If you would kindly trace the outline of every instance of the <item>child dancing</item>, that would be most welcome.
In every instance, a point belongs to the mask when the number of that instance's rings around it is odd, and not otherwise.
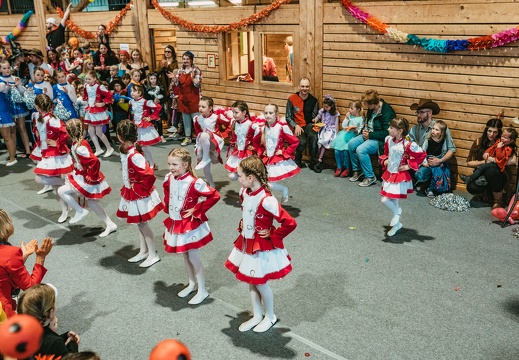
[[[71,150],[71,154],[74,161],[74,171],[67,176],[66,183],[58,189],[58,195],[72,208],[76,210],[76,215],[68,222],[71,224],[77,223],[87,215],[89,211],[85,209],[75,200],[75,196],[79,195],[84,197],[88,205],[106,225],[105,229],[98,237],[105,237],[116,230],[117,226],[108,216],[99,204],[98,200],[109,194],[112,190],[104,179],[104,175],[100,171],[100,163],[98,158],[94,154],[89,144],[83,137],[83,125],[79,119],[70,119],[66,125],[66,129],[69,136],[73,143]]]
[[[188,303],[192,305],[200,304],[209,294],[205,286],[205,274],[201,259],[199,250],[213,239],[213,237],[207,222],[206,212],[219,201],[221,195],[213,188],[208,186],[203,180],[196,178],[191,167],[191,157],[188,150],[184,148],[175,148],[168,154],[168,165],[170,172],[163,183],[164,193],[165,212],[170,215],[164,222],[166,229],[163,236],[164,240],[165,250],[170,253],[179,253],[183,254],[188,277],[188,286],[178,293],[179,297],[184,298],[199,287],[197,293]],[[205,198],[202,202],[198,200]]]
[[[416,143],[410,141],[405,138],[409,130],[409,124],[407,120],[403,118],[396,118],[390,121],[389,134],[385,139],[384,150],[384,154],[379,157],[380,163],[384,172],[382,176],[383,182],[380,193],[382,197],[381,202],[392,212],[393,216],[390,222],[391,229],[388,231],[387,236],[392,236],[403,227],[400,221],[402,210],[399,204],[399,199],[406,199],[408,194],[413,192],[412,178],[409,172],[410,169],[417,170],[419,166],[426,157],[426,152],[421,149]]]
[[[238,180],[242,186],[240,194],[242,205],[243,213],[239,228],[240,234],[235,242],[234,247],[225,264],[228,269],[233,272],[238,280],[248,283],[253,309],[253,318],[240,325],[239,330],[243,332],[251,329],[255,332],[264,332],[271,328],[277,320],[274,310],[273,292],[266,281],[284,278],[292,269],[289,256],[283,244],[283,239],[296,228],[296,222],[279,204],[270,192],[265,165],[257,156],[251,156],[241,161],[238,168]],[[281,224],[277,229],[272,225],[274,219]],[[265,317],[263,317],[262,302],[265,309]]]
[[[44,94],[36,95],[35,102],[35,107],[39,114],[36,124],[37,137],[39,137],[41,152],[41,159],[34,170],[35,175],[35,181],[39,184],[52,186],[56,194],[59,187],[66,183],[61,176],[70,173],[73,169],[73,165],[67,144],[68,138],[64,123],[52,114],[53,103],[50,97]],[[65,201],[58,197],[62,208],[62,212],[58,220],[59,224],[65,222],[68,215],[68,206]]]
[[[118,217],[126,219],[127,223],[133,224],[137,224],[139,230],[140,240],[140,248],[139,253],[127,261],[134,263],[146,259],[146,260],[138,266],[145,268],[149,267],[161,260],[160,259],[155,248],[153,231],[147,221],[152,219],[163,209],[163,205],[158,193],[154,186],[155,178],[153,169],[149,167],[142,153],[142,148],[137,142],[138,132],[136,124],[129,120],[123,120],[118,124],[117,131],[118,138],[121,143],[120,148],[120,155],[122,167],[123,186],[121,190],[121,199],[117,213]]]
[[[300,169],[293,159],[296,149],[299,144],[299,140],[292,132],[287,124],[282,124],[278,118],[278,109],[277,105],[269,104],[264,107],[264,114],[266,122],[262,132],[254,138],[254,144],[258,155],[266,165],[268,176],[269,186],[271,190],[282,191],[282,203],[287,203],[289,199],[289,192],[287,187],[278,183],[278,181],[292,177],[299,173]]]

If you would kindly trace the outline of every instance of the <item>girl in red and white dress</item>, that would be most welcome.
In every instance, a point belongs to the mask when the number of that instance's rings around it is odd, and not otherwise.
[[[52,114],[53,103],[50,97],[44,94],[36,95],[35,102],[35,108],[39,114],[36,124],[36,131],[39,138],[41,153],[41,159],[34,170],[35,175],[35,181],[39,184],[52,186],[56,194],[59,187],[66,183],[61,176],[70,173],[73,169],[73,165],[67,144],[68,137],[64,123]],[[62,209],[62,213],[58,220],[59,223],[66,221],[68,214],[68,206],[63,200],[58,197],[60,201]]]
[[[209,295],[205,285],[205,274],[201,259],[199,250],[213,239],[207,220],[206,212],[219,201],[220,195],[216,190],[194,175],[191,165],[191,157],[188,150],[184,148],[175,148],[168,154],[168,165],[170,172],[165,178],[163,185],[164,193],[165,212],[170,215],[164,222],[166,229],[163,236],[164,240],[165,250],[170,253],[179,253],[183,254],[188,276],[188,286],[178,293],[178,297],[185,298],[198,287],[197,293],[188,303],[192,305],[200,304]],[[202,202],[199,198],[205,198]]]
[[[292,132],[287,124],[282,122],[278,117],[278,109],[277,105],[269,104],[264,109],[264,114],[266,123],[262,130],[254,139],[254,145],[259,156],[266,165],[270,190],[282,191],[282,203],[288,202],[289,196],[289,192],[287,187],[278,183],[280,181],[296,175],[301,171],[294,160],[294,154],[296,149],[299,144],[299,140]]]
[[[123,186],[120,193],[121,199],[117,213],[118,217],[126,219],[126,223],[137,224],[139,230],[140,240],[140,249],[137,255],[127,261],[134,263],[146,259],[139,267],[149,267],[161,260],[160,259],[155,248],[153,232],[148,222],[156,216],[164,207],[159,195],[154,186],[155,181],[154,170],[150,168],[142,154],[142,148],[137,142],[138,132],[136,124],[129,120],[122,120],[117,127],[117,134],[118,138],[121,143],[120,150],[120,155],[122,166]]]
[[[240,234],[235,242],[234,247],[225,264],[227,268],[233,272],[238,280],[248,283],[253,309],[253,318],[240,325],[239,330],[243,332],[252,329],[256,332],[264,332],[271,328],[277,320],[274,310],[273,292],[266,281],[280,279],[286,276],[292,269],[289,256],[283,244],[283,239],[296,228],[296,221],[281,206],[271,194],[268,184],[266,168],[262,161],[256,156],[251,156],[240,163],[238,170],[238,180],[242,186],[240,194],[242,205],[243,213],[239,228]],[[274,219],[281,224],[278,228],[273,226]],[[262,302],[265,309],[265,317],[262,316]]]
[[[199,102],[199,115],[194,116],[194,127],[197,135],[195,152],[198,164],[195,168],[197,170],[203,169],[206,180],[213,189],[215,185],[210,169],[212,163],[223,163],[221,156],[221,151],[224,144],[224,140],[218,129],[218,125],[221,123],[220,116],[213,112],[214,103],[212,98],[202,96]]]
[[[382,197],[381,202],[392,211],[393,216],[390,222],[391,229],[387,233],[388,236],[392,236],[403,227],[400,221],[402,210],[399,204],[399,199],[406,199],[408,194],[413,192],[412,178],[409,172],[410,169],[417,170],[419,166],[427,156],[426,152],[415,143],[406,139],[409,129],[409,124],[407,120],[403,118],[395,118],[390,122],[389,133],[385,140],[384,149],[384,154],[379,157],[380,164],[384,172],[382,176],[383,181],[380,193]]]
[[[105,237],[116,230],[117,226],[108,216],[99,204],[98,200],[109,194],[112,190],[105,180],[105,176],[100,172],[100,161],[94,154],[89,144],[83,137],[83,125],[79,119],[70,119],[66,124],[66,129],[69,136],[73,143],[71,150],[71,154],[74,161],[74,171],[67,176],[66,183],[58,189],[58,195],[72,208],[76,210],[76,215],[68,222],[71,224],[77,223],[87,215],[89,211],[83,208],[75,199],[78,195],[85,198],[88,205],[106,225],[105,229],[98,237]]]
[[[97,73],[93,70],[89,70],[85,76],[86,83],[84,87],[83,98],[88,104],[86,108],[84,122],[88,127],[88,133],[95,147],[95,155],[97,156],[101,155],[104,151],[100,146],[98,138],[102,141],[106,148],[106,153],[102,156],[105,158],[109,157],[114,151],[110,144],[110,143],[103,131],[103,126],[110,124],[110,116],[108,112],[108,105],[112,103],[113,97],[111,92],[107,90],[104,86],[99,84],[97,78]]]
[[[133,115],[133,120],[137,126],[138,130],[138,143],[142,148],[144,152],[144,157],[152,169],[155,165],[151,152],[148,148],[150,146],[159,143],[161,139],[152,121],[160,120],[161,105],[151,100],[147,100],[143,97],[144,93],[144,86],[135,83],[131,88],[130,97],[131,95],[132,100],[130,100],[131,111]]]
[[[237,171],[239,163],[244,159],[256,153],[253,144],[253,138],[259,131],[259,127],[251,118],[248,106],[245,101],[239,100],[232,104],[233,120],[231,126],[231,142],[228,149],[228,153],[231,152],[224,167],[229,171],[229,178],[234,181],[238,179]]]

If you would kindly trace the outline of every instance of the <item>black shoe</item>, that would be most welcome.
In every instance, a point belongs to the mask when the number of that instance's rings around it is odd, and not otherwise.
[[[461,179],[465,184],[469,184],[471,181],[471,180],[470,176],[464,175],[465,174],[460,174],[459,176]]]
[[[296,165],[300,168],[303,169],[301,168],[305,168],[307,167],[306,164],[300,161],[296,161]]]
[[[322,168],[320,163],[317,163],[315,166],[314,170],[313,171],[317,173],[321,173],[322,172]]]
[[[479,178],[475,180],[475,184],[483,187],[488,185],[488,182],[485,176],[483,175],[479,177]]]

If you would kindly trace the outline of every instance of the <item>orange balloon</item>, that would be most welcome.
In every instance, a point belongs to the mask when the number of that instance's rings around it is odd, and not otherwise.
[[[191,360],[191,355],[188,348],[184,344],[177,340],[173,339],[167,339],[158,343],[152,351],[150,355],[149,360]]]

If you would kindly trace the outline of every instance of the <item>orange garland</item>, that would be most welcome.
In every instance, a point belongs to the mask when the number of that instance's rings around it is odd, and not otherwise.
[[[126,14],[131,8],[133,3],[129,2],[120,12],[114,19],[110,21],[106,27],[106,34],[109,35],[118,27],[120,23],[123,19]],[[70,20],[66,20],[66,25],[71,31],[83,38],[88,39],[97,39],[97,33],[90,32],[83,29]],[[57,7],[56,9],[61,19],[64,15],[62,8]]]
[[[291,0],[276,0],[269,6],[259,12],[241,20],[224,26],[212,25],[214,26],[196,24],[174,15],[162,7],[156,0],[152,0],[152,5],[167,19],[173,23],[178,25],[183,28],[196,32],[211,33],[220,33],[243,28],[249,25],[253,24],[270,15],[270,12],[279,8],[283,4],[288,4]]]

